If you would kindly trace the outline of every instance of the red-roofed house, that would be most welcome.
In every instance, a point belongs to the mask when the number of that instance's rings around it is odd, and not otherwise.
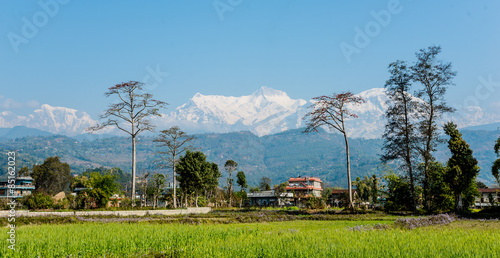
[[[317,197],[321,197],[323,189],[322,186],[322,182],[319,178],[315,177],[300,177],[295,178],[291,177],[288,181],[288,186],[286,187],[286,191],[295,193],[295,197],[305,197],[310,196]]]

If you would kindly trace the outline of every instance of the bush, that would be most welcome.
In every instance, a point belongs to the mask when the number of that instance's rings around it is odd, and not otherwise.
[[[306,208],[311,209],[323,209],[326,207],[325,202],[323,199],[314,197],[307,197],[305,203]]]
[[[131,208],[132,206],[132,202],[130,198],[126,197],[122,199],[120,203],[120,207],[127,208]]]
[[[8,202],[9,202],[7,198],[1,198],[0,201],[0,210],[10,210],[10,208],[8,204]]]
[[[54,202],[50,195],[43,193],[36,193],[22,198],[21,203],[29,209],[31,210],[36,209],[49,209],[53,207],[54,203]]]

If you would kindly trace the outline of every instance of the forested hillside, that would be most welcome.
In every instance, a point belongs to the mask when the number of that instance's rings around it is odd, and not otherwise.
[[[256,185],[261,177],[265,176],[271,178],[274,184],[287,180],[290,176],[317,176],[332,186],[345,186],[347,181],[345,171],[345,152],[343,139],[340,135],[323,132],[309,134],[305,134],[298,130],[290,130],[282,133],[260,137],[248,132],[243,132],[220,134],[207,134],[197,135],[193,145],[207,155],[209,160],[218,164],[221,171],[224,176],[223,164],[229,159],[235,160],[239,164],[238,168],[246,173],[249,185]],[[119,137],[82,141],[60,135],[50,136],[27,137],[0,142],[0,151],[17,151],[17,167],[27,166],[31,168],[35,164],[41,164],[46,157],[57,156],[61,157],[62,161],[70,164],[73,173],[81,173],[88,168],[101,166],[112,167],[119,167],[126,171],[131,171],[130,159],[131,147],[129,138]],[[368,175],[379,173],[379,156],[382,145],[382,139],[350,139],[351,155],[351,166],[353,177]],[[491,165],[495,157],[493,150],[494,141],[500,136],[500,131],[463,131],[464,138],[471,146],[481,168],[480,179],[490,184],[494,181],[491,175]],[[157,161],[160,157],[155,153],[159,150],[151,137],[141,137],[138,142],[138,172],[157,170]],[[439,161],[445,162],[449,156],[446,144],[442,144],[436,154]],[[0,164],[2,168],[6,166],[7,159],[1,159]],[[167,170],[162,171],[167,173],[171,181],[171,173]],[[220,185],[225,184],[225,179],[220,179]],[[3,168],[2,175],[6,172]]]

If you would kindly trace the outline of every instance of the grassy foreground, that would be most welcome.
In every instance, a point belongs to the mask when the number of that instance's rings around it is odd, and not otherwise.
[[[11,252],[5,243],[0,252],[0,257],[222,257],[442,257],[497,257],[500,253],[500,221],[479,221],[457,221],[447,225],[439,225],[408,230],[396,228],[367,230],[352,230],[355,226],[371,224],[387,224],[393,222],[385,221],[295,221],[260,223],[250,223],[219,225],[210,224],[202,225],[140,223],[95,223],[23,226],[18,228],[17,235],[16,252]]]

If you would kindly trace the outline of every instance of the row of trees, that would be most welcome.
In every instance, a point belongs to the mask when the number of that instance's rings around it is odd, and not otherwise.
[[[387,178],[394,196],[398,193],[393,201],[399,203],[407,203],[406,207],[415,212],[420,204],[427,211],[431,212],[448,206],[451,202],[457,211],[469,206],[477,193],[476,178],[479,172],[478,161],[473,157],[471,148],[462,138],[456,124],[449,122],[442,126],[445,134],[449,136],[448,145],[452,155],[445,165],[438,163],[433,155],[437,145],[444,142],[441,133],[439,122],[446,113],[454,112],[454,109],[448,106],[444,97],[448,87],[453,84],[452,80],[456,74],[452,69],[451,63],[438,60],[438,55],[442,49],[437,46],[431,46],[416,53],[417,61],[410,66],[406,61],[398,60],[389,65],[390,79],[385,83],[386,93],[388,98],[387,123],[383,137],[384,141],[382,161],[387,162],[396,161],[404,175],[400,177],[396,175],[391,175]],[[409,94],[413,89],[418,99]],[[453,196],[451,201],[449,195]]]
[[[159,137],[155,141],[166,150],[159,152],[163,158],[158,163],[158,168],[171,168],[173,183],[173,207],[177,209],[177,180],[183,192],[185,205],[187,205],[187,195],[195,195],[196,203],[200,194],[209,195],[218,184],[218,179],[221,175],[216,164],[206,161],[206,156],[200,152],[191,152],[192,146],[189,144],[193,138],[182,131],[176,126],[169,129],[161,131]],[[132,146],[132,184],[131,199],[135,199],[136,175],[136,138],[143,131],[154,131],[155,126],[151,122],[152,117],[161,115],[158,111],[166,106],[166,102],[153,99],[152,95],[144,92],[144,84],[136,81],[130,81],[110,87],[109,91],[104,94],[108,97],[115,97],[119,102],[111,104],[101,116],[105,121],[87,129],[91,132],[96,132],[109,126],[113,126],[130,135]],[[228,182],[229,203],[232,203],[233,182],[232,174],[236,169],[237,163],[229,159],[224,167],[229,174]]]
[[[388,100],[388,108],[386,113],[387,123],[383,137],[384,141],[383,152],[381,159],[384,163],[395,162],[404,173],[403,177],[394,174],[386,176],[390,193],[405,191],[407,185],[408,192],[406,196],[396,198],[407,202],[406,206],[414,212],[421,204],[426,211],[432,211],[448,198],[443,197],[443,191],[453,195],[453,203],[456,210],[460,210],[469,203],[474,193],[476,178],[479,172],[479,168],[469,146],[462,138],[455,124],[450,122],[442,127],[446,135],[450,137],[448,143],[452,156],[446,165],[438,164],[433,154],[436,150],[437,145],[445,141],[442,137],[439,123],[445,114],[455,111],[448,106],[444,97],[449,85],[453,85],[452,81],[456,74],[452,69],[451,63],[439,60],[438,56],[442,49],[438,46],[431,46],[416,53],[417,60],[411,65],[406,61],[398,60],[389,65],[390,78],[386,82],[385,87]],[[307,122],[305,132],[317,131],[318,127],[326,127],[343,135],[345,143],[349,201],[349,207],[353,207],[353,200],[351,187],[350,159],[348,137],[348,132],[345,121],[351,118],[357,118],[356,114],[351,111],[353,106],[362,105],[366,101],[350,92],[343,93],[313,98],[314,103],[309,107],[310,111],[304,118]],[[500,158],[493,165],[492,174],[499,180]],[[500,156],[500,139],[495,146],[495,152]],[[409,93],[414,90],[418,98],[415,98]]]
[[[389,108],[386,115],[388,120],[383,138],[385,139],[383,161],[388,162],[397,161],[409,181],[410,202],[411,210],[416,210],[419,203],[417,188],[422,187],[422,204],[426,210],[430,210],[434,199],[432,188],[439,183],[432,180],[441,177],[436,175],[437,167],[433,153],[441,142],[439,120],[446,114],[454,110],[445,103],[444,96],[456,73],[452,68],[451,63],[438,60],[437,56],[441,51],[440,47],[432,46],[416,53],[417,61],[410,65],[405,61],[398,60],[389,65],[390,77],[385,86],[389,100]],[[156,141],[166,150],[159,153],[164,155],[164,159],[159,162],[159,167],[168,167],[172,169],[173,191],[173,206],[177,208],[177,180],[180,184],[185,205],[189,195],[197,199],[201,195],[210,196],[216,186],[216,178],[221,176],[215,164],[208,162],[202,153],[189,151],[189,142],[193,139],[175,127],[167,130],[161,131],[160,137]],[[159,109],[165,107],[167,103],[153,99],[152,95],[144,92],[142,83],[133,81],[112,86],[104,95],[115,97],[119,102],[110,105],[100,118],[106,121],[88,129],[93,133],[109,126],[114,126],[131,136],[132,150],[132,166],[131,199],[135,199],[136,159],[135,146],[137,137],[141,132],[155,130],[150,118],[160,116]],[[346,166],[348,182],[349,206],[354,206],[351,188],[350,158],[348,136],[348,130],[345,123],[346,119],[358,117],[350,109],[355,105],[361,105],[366,101],[350,92],[313,98],[314,102],[310,107],[310,112],[303,118],[308,120],[304,132],[316,131],[320,127],[327,127],[334,131],[340,132],[344,137],[346,156]],[[444,129],[450,137],[449,147],[454,155],[447,164],[446,174],[447,184],[455,196],[456,209],[461,209],[461,197],[477,175],[479,170],[471,152],[453,123],[447,124]],[[224,167],[229,174],[226,191],[229,205],[233,204],[233,182],[232,173],[237,171],[237,163],[229,159]],[[409,94],[415,84],[419,87],[415,92],[420,99],[415,99]],[[493,167],[492,172],[498,179],[499,161]],[[500,147],[495,147],[496,153]]]

